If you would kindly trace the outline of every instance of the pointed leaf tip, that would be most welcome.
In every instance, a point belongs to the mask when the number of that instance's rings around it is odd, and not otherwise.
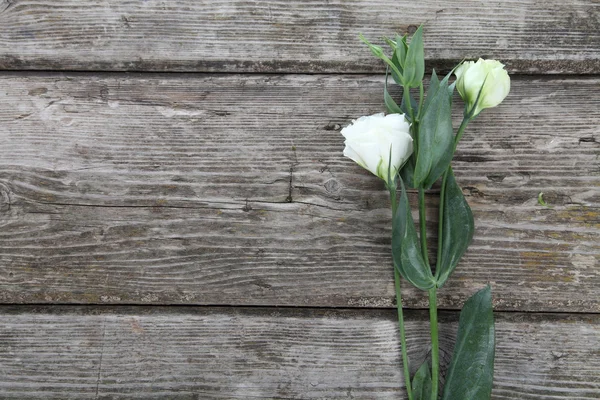
[[[426,360],[418,370],[415,375],[412,382],[412,390],[413,400],[430,400],[431,397],[432,385],[431,375],[428,362]]]
[[[473,215],[468,203],[456,181],[451,167],[450,166],[445,183],[445,187],[443,203],[439,206],[443,208],[441,247],[441,256],[437,263],[436,274],[438,281],[437,286],[442,287],[456,268],[459,262],[472,240],[474,233],[474,224]]]
[[[428,190],[446,170],[450,164],[453,154],[453,142],[454,138],[451,111],[451,101],[450,90],[447,77],[439,81],[434,71],[431,77],[426,99],[424,103],[419,129],[417,159],[414,178],[415,184]]]
[[[420,250],[420,245],[412,217],[410,206],[403,180],[399,178],[402,192],[396,213],[393,217],[392,226],[392,252],[395,268],[397,268],[399,273],[414,286],[422,290],[427,290],[433,287],[436,282],[431,272],[430,266],[425,263]]]
[[[461,311],[457,339],[454,352],[447,375],[442,400],[490,400],[492,388],[495,351],[495,335],[491,293],[491,289],[489,285],[468,299]]]

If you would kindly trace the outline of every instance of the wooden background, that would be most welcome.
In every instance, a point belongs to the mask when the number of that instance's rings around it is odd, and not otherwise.
[[[382,111],[383,67],[356,38],[359,32],[379,43],[381,36],[410,32],[425,23],[427,66],[445,70],[463,58],[494,57],[506,63],[512,78],[512,92],[501,106],[483,113],[468,129],[454,160],[456,176],[475,214],[475,240],[448,285],[440,293],[442,362],[449,362],[459,309],[466,298],[489,282],[493,289],[497,335],[494,399],[597,399],[600,395],[600,3],[594,0],[421,1],[363,0],[222,1],[0,0],[0,399],[250,399],[404,399],[390,257],[390,210],[383,184],[342,155],[343,138],[338,131],[355,117]],[[428,355],[428,321],[424,294],[406,289],[409,353],[415,369]],[[438,196],[434,189],[427,195],[433,239]],[[540,191],[550,208],[537,204]]]

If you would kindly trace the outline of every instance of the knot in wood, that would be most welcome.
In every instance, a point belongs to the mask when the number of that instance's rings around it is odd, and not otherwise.
[[[10,196],[10,189],[5,185],[1,183],[0,184],[0,212],[7,211],[10,209],[10,203],[11,205]]]
[[[341,186],[339,182],[332,178],[325,182],[324,186],[327,192],[331,193],[335,193],[339,192]]]

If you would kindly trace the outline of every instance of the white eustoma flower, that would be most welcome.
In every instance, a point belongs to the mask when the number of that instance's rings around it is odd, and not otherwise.
[[[369,116],[364,116],[351,122],[353,123],[340,131],[345,138],[345,148],[343,154],[388,183],[388,169],[390,162],[390,151],[391,153],[391,164],[390,175],[393,180],[397,173],[413,152],[413,140],[409,132],[410,126],[403,114],[393,114],[385,115],[382,113]]]
[[[473,116],[477,115],[484,109],[494,107],[501,103],[508,94],[510,90],[510,79],[507,72],[504,68],[503,64],[496,60],[485,60],[480,58],[477,62],[469,61],[463,63],[456,69],[455,74],[457,78],[456,87],[467,106],[468,111],[473,110]],[[479,101],[476,100],[479,94]]]

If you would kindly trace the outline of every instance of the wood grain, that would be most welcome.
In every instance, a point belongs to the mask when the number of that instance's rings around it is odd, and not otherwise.
[[[382,42],[381,37],[414,31],[419,24],[425,24],[426,53],[432,67],[447,68],[463,58],[497,58],[506,62],[510,70],[527,73],[598,73],[600,66],[599,50],[600,46],[600,5],[595,0],[507,0],[499,2],[459,0],[449,1],[340,0],[248,1],[229,0],[221,2],[188,0],[169,2],[161,0],[128,1],[116,0],[67,0],[58,2],[47,0],[0,0],[0,69],[12,69],[133,71],[286,72],[382,72],[382,66],[358,39],[360,31],[373,41]]]
[[[353,118],[382,110],[382,80],[381,76],[271,75],[90,74],[3,73],[0,80],[0,302],[11,303],[222,304],[255,305],[392,307],[394,295],[390,258],[389,204],[381,182],[342,156],[343,139],[338,130]],[[455,309],[479,287],[492,283],[496,310],[599,312],[600,258],[599,80],[595,78],[514,78],[512,93],[502,106],[485,113],[467,130],[454,163],[457,177],[474,211],[477,227],[474,242],[447,286],[440,293],[440,307]],[[426,307],[426,296],[407,289],[406,304],[411,307]],[[429,193],[430,235],[433,239],[437,193]],[[537,196],[541,191],[550,208],[538,205]]]
[[[105,308],[54,307],[2,307],[0,317],[0,399],[114,399],[123,398],[156,399],[250,399],[403,399],[404,395],[395,316],[392,310],[375,310],[243,309],[161,307]],[[501,400],[550,398],[595,399],[600,389],[598,378],[600,367],[600,320],[597,315],[544,315],[513,313],[496,313],[497,343],[493,399]],[[426,312],[412,312],[407,315],[408,348],[413,370],[426,359],[428,350],[428,325]],[[441,359],[446,366],[451,356],[456,328],[456,313],[442,313],[440,329]]]

